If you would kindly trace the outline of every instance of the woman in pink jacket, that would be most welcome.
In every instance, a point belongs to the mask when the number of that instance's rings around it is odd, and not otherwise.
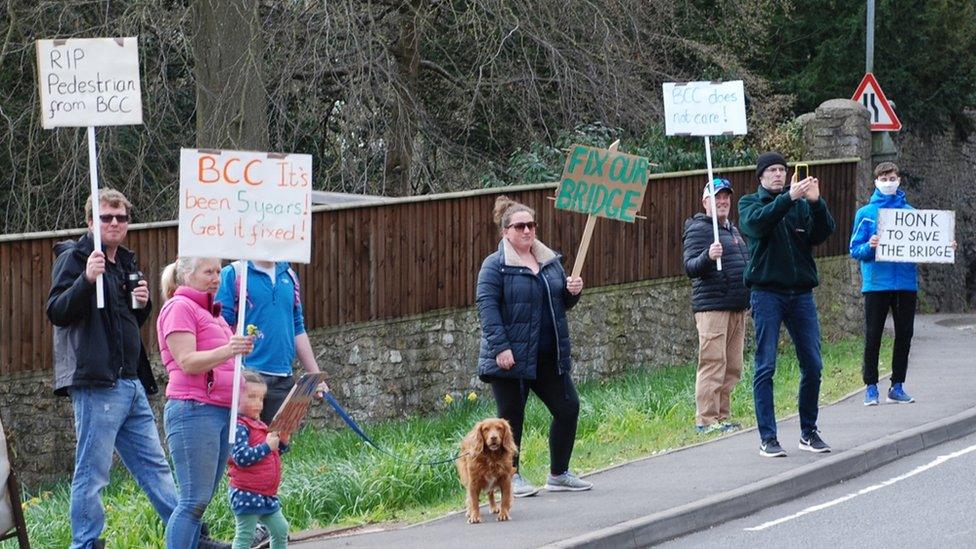
[[[157,337],[163,363],[170,377],[166,392],[168,398],[164,412],[164,426],[179,488],[178,503],[166,526],[166,547],[195,549],[200,533],[202,515],[213,496],[223,474],[229,451],[228,437],[233,384],[234,356],[251,352],[252,342],[250,336],[236,336],[220,314],[219,304],[213,298],[219,285],[220,260],[212,258],[180,258],[162,271],[161,290],[165,301],[157,320]]]

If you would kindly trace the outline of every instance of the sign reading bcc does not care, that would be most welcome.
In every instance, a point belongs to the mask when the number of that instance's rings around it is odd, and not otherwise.
[[[648,180],[650,163],[647,158],[581,145],[573,145],[568,155],[556,197],[555,208],[622,221],[633,222],[642,202]]]

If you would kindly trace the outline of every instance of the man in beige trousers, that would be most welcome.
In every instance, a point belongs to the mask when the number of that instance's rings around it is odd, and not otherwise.
[[[744,286],[743,272],[748,259],[748,248],[738,230],[728,217],[731,210],[733,191],[729,180],[717,178],[713,180],[715,196],[715,209],[713,215],[708,184],[703,189],[702,204],[704,211],[686,220],[683,238],[683,255],[686,273],[692,279],[692,304],[699,336],[699,362],[696,381],[696,430],[700,433],[737,430],[741,426],[730,421],[730,394],[740,377],[742,369],[745,319],[749,304],[749,290]],[[717,216],[719,241],[714,241],[712,215]],[[718,270],[719,257],[722,269]]]

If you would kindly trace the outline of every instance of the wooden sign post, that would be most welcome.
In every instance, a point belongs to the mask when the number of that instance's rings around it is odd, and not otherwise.
[[[180,257],[216,257],[243,261],[240,278],[237,335],[244,335],[247,279],[247,260],[285,261],[309,263],[311,250],[311,223],[312,159],[310,155],[217,150],[181,149],[180,165],[178,253]],[[232,396],[230,442],[235,438],[243,357],[236,355]]]
[[[576,278],[581,274],[597,218],[602,217],[628,222],[634,222],[645,193],[651,164],[646,158],[618,152],[619,139],[606,150],[574,144],[570,149],[555,200],[555,208],[588,214],[587,220],[571,276]]]
[[[743,135],[747,133],[744,89],[742,80],[728,82],[709,82],[667,83],[663,84],[666,134],[681,136],[704,136],[709,193],[712,213],[713,237],[715,243],[719,242],[717,217],[714,213],[715,207],[710,137],[714,135]],[[716,264],[717,270],[722,271],[721,257]]]
[[[138,57],[138,39],[134,37],[114,38],[36,40],[36,47],[42,128],[47,129],[62,127],[87,127],[88,153],[92,202],[92,230],[95,250],[101,250],[101,242],[95,126],[126,125],[142,125],[142,109]],[[99,275],[96,280],[96,300],[98,308],[104,308],[103,276]]]

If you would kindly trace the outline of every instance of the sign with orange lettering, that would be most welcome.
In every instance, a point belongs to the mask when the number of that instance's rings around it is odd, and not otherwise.
[[[179,203],[179,256],[210,257],[309,263],[311,248],[311,210],[312,160],[310,155],[217,150],[181,149]]]

